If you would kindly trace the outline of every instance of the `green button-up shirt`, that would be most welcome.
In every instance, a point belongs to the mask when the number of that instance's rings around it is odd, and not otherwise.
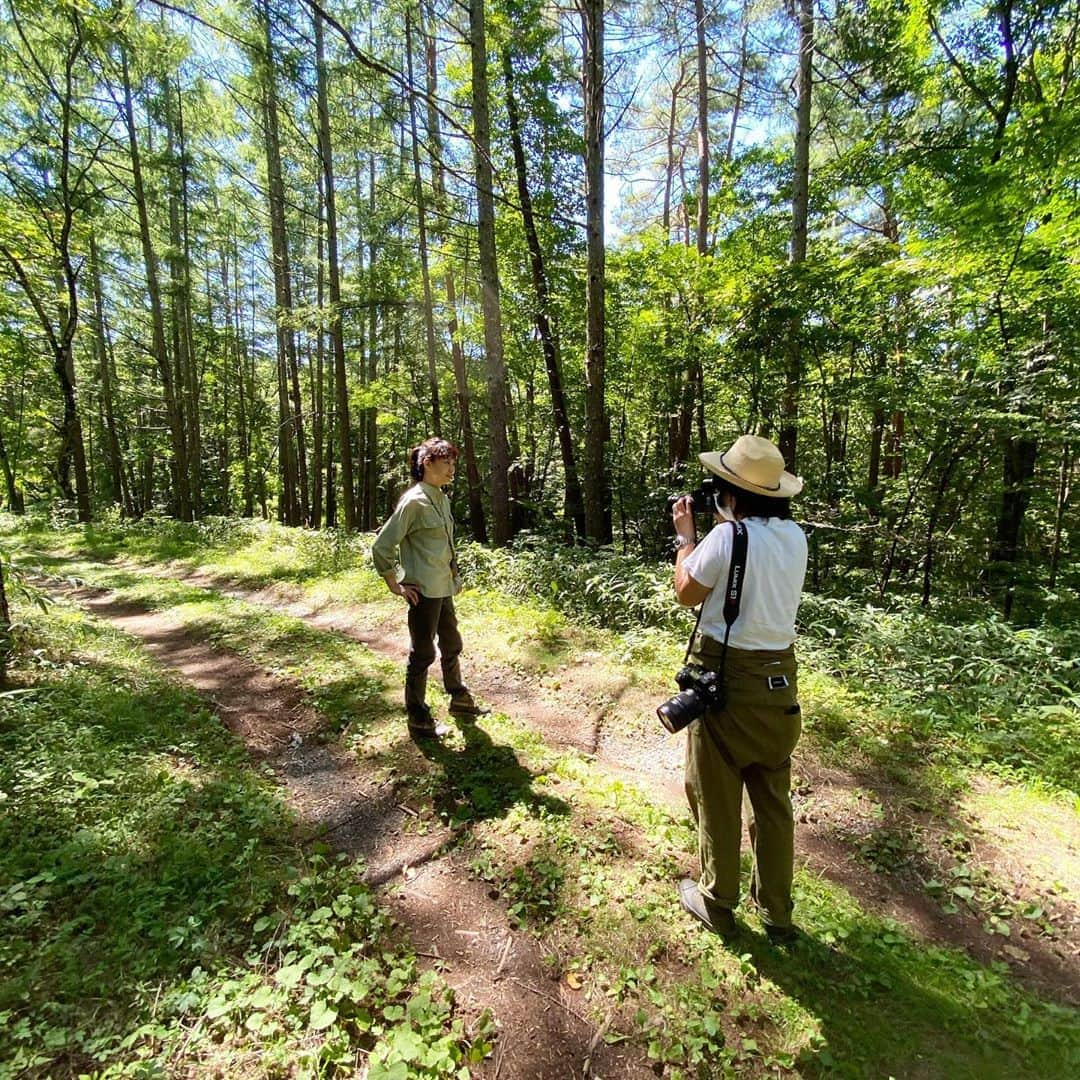
[[[420,481],[403,494],[391,516],[379,531],[372,547],[372,557],[376,569],[384,578],[392,571],[399,582],[418,586],[424,596],[436,598],[454,595],[453,519],[449,500],[439,487]]]

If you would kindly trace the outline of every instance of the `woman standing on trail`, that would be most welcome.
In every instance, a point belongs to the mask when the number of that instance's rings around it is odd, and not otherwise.
[[[750,893],[772,941],[785,944],[798,936],[792,923],[793,817],[790,795],[790,756],[802,731],[794,650],[795,619],[807,567],[807,542],[802,530],[790,517],[789,499],[802,490],[802,480],[785,471],[781,451],[767,439],[744,434],[726,453],[702,453],[699,460],[714,476],[712,502],[716,522],[741,522],[745,527],[746,557],[737,616],[731,624],[726,650],[724,604],[736,575],[729,580],[736,528],[717,526],[697,545],[690,499],[683,496],[672,508],[677,550],[674,580],[676,596],[683,606],[704,605],[692,659],[702,667],[720,672],[727,699],[721,708],[709,708],[688,728],[685,787],[699,836],[700,880],[683,880],[678,887],[683,908],[723,937],[737,931],[733,910],[739,902],[741,807],[744,787],[753,811],[749,828],[754,861]]]
[[[401,497],[394,512],[379,532],[372,548],[373,563],[392,593],[407,600],[410,647],[405,680],[405,701],[410,735],[418,739],[439,737],[446,730],[437,726],[426,700],[427,671],[435,659],[435,640],[438,636],[444,687],[451,696],[450,712],[460,716],[475,716],[484,713],[462,681],[459,659],[463,647],[452,597],[462,589],[453,542],[454,524],[449,500],[441,489],[453,480],[459,450],[451,443],[441,438],[430,438],[409,452],[410,475],[415,482]]]

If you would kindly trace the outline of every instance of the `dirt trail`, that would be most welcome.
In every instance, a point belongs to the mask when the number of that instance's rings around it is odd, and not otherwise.
[[[871,914],[896,919],[929,943],[961,947],[981,962],[1004,961],[1018,980],[1054,1000],[1080,1005],[1080,918],[1076,897],[1037,869],[1030,852],[1040,850],[1039,865],[1076,866],[1080,858],[1080,839],[1074,818],[1061,838],[1022,826],[1006,837],[1001,831],[983,831],[974,817],[912,808],[882,780],[819,766],[805,747],[796,756],[797,857],[809,870],[841,883]],[[565,664],[555,690],[503,665],[467,657],[467,678],[476,693],[499,710],[536,729],[552,745],[571,746],[591,756],[610,775],[634,782],[678,814],[685,810],[682,782],[683,740],[665,735],[658,723],[645,734],[628,735],[619,715],[652,715],[656,692],[635,685],[585,655]],[[378,653],[404,662],[407,641],[400,612],[387,616],[386,605],[315,605],[290,586],[251,589],[203,570],[192,574],[177,566],[153,571],[293,616],[361,642]],[[1014,917],[1009,937],[985,932],[985,912],[946,913],[923,886],[930,878],[947,879],[960,827],[965,860],[987,875],[997,893],[1017,908],[1025,904],[1041,906],[1053,928],[1053,937],[1039,931],[1038,924]],[[357,803],[348,778],[317,790],[323,827],[332,833],[332,842],[369,859],[369,873],[384,881],[421,860],[395,843],[397,865],[353,844],[351,837],[376,835],[408,812],[383,805],[378,794]],[[860,845],[882,826],[920,838],[918,852],[889,872],[877,872],[856,856]],[[427,842],[434,851],[441,841],[429,835]]]
[[[930,943],[962,948],[982,963],[1005,962],[1019,981],[1055,1000],[1080,1005],[1080,897],[1059,885],[1080,874],[1080,829],[1074,817],[1057,837],[1034,824],[1015,823],[1011,835],[984,829],[974,815],[912,808],[904,794],[884,780],[820,766],[804,744],[795,757],[796,856],[808,869],[843,884],[870,913],[896,920]],[[658,723],[629,736],[620,715],[651,716],[658,699],[654,688],[632,685],[626,677],[592,662],[588,653],[564,665],[555,691],[505,666],[467,656],[467,678],[476,692],[497,708],[536,729],[553,745],[571,746],[593,757],[610,774],[638,784],[676,813],[686,810],[682,783],[683,739],[667,735]],[[315,605],[287,584],[248,589],[205,570],[190,574],[175,566],[189,584],[217,589],[232,597],[280,611],[361,642],[373,650],[404,662],[408,642],[400,614],[386,615],[386,605]],[[1009,937],[986,931],[986,914],[967,909],[949,915],[923,886],[931,879],[948,880],[958,843],[966,862],[985,874],[1002,903],[1043,908],[1055,931],[1047,937],[1036,924],[1015,917]],[[918,838],[920,848],[890,872],[876,872],[856,856],[859,846],[883,825],[893,832]],[[1057,866],[1057,875],[1046,875],[1046,864]]]
[[[504,907],[445,850],[452,834],[444,827],[419,836],[407,827],[415,812],[397,799],[393,784],[378,783],[354,757],[316,739],[320,721],[299,687],[191,637],[168,613],[147,611],[91,589],[66,594],[92,612],[138,639],[161,665],[176,673],[209,701],[224,722],[278,776],[288,800],[310,832],[366,864],[365,880],[372,884],[400,883],[400,888],[383,889],[382,901],[406,930],[417,953],[438,966],[444,980],[454,989],[460,1012],[470,1021],[489,1008],[500,1030],[493,1057],[472,1071],[478,1077],[505,1078],[573,1077],[642,1078],[655,1075],[647,1062],[631,1049],[607,1045],[595,1024],[585,1016],[589,1006],[543,964],[541,946],[531,935],[510,928]]]

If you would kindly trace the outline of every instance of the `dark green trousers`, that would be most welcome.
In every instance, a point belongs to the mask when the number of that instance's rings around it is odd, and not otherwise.
[[[794,829],[790,790],[790,756],[802,731],[797,695],[797,673],[794,649],[754,652],[729,648],[725,667],[726,707],[719,711],[711,710],[688,727],[685,775],[686,793],[697,828],[701,874],[698,885],[704,895],[725,907],[735,909],[739,900],[743,794],[747,794],[752,812],[749,829],[753,853],[752,896],[767,923],[780,927],[791,925]],[[720,667],[721,643],[703,637],[694,650],[693,661],[716,671]]]
[[[409,714],[419,717],[426,711],[427,673],[436,656],[435,640],[437,635],[442,669],[444,687],[450,694],[463,689],[459,658],[464,646],[458,628],[453,598],[448,596],[435,598],[422,596],[418,604],[409,606],[408,619],[410,650],[407,663],[405,686],[405,703]]]

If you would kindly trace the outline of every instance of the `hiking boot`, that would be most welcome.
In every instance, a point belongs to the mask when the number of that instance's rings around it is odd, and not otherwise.
[[[407,725],[410,736],[415,740],[440,738],[448,732],[448,728],[444,725],[437,724],[428,706],[409,708]]]
[[[772,944],[784,946],[793,944],[798,941],[800,933],[797,927],[793,925],[781,926],[765,923],[764,928],[768,939]]]
[[[449,708],[449,713],[460,716],[478,716],[490,713],[490,709],[478,703],[468,689],[463,688],[452,693]]]
[[[727,941],[738,932],[738,927],[731,909],[722,906],[702,894],[696,882],[690,879],[683,879],[679,884],[678,889],[681,906],[709,929]]]
[[[409,723],[408,730],[410,736],[413,740],[418,742],[425,741],[439,741],[447,734],[449,730],[445,724],[433,724],[430,726],[420,726]]]

